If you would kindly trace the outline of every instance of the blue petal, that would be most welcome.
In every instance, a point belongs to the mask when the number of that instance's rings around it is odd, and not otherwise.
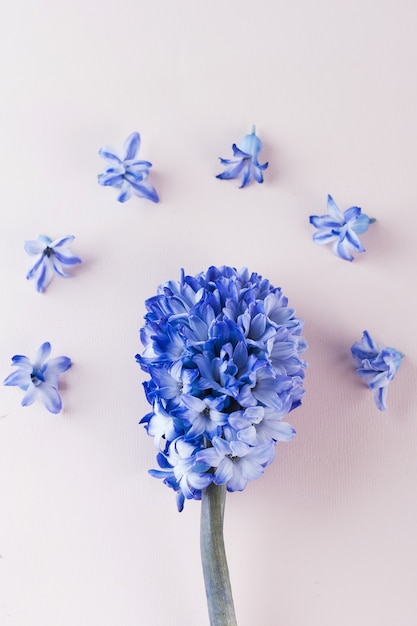
[[[256,159],[259,153],[262,148],[262,142],[253,131],[252,133],[247,135],[243,138],[241,143],[242,147],[242,150]]]
[[[184,507],[185,499],[185,497],[181,491],[177,491],[176,495],[176,499],[177,507],[178,512],[182,512]]]
[[[66,371],[71,367],[72,363],[70,358],[65,356],[59,356],[61,357],[56,357],[48,361],[46,374],[52,373],[54,374],[59,374]]]
[[[348,229],[346,233],[346,238],[348,241],[357,252],[363,252],[366,250],[365,249],[362,245],[359,239],[353,231]]]
[[[350,252],[349,250],[348,243],[346,237],[343,236],[335,245],[334,248],[335,253],[341,258],[348,261],[353,261],[353,257]]]
[[[245,386],[241,388],[237,399],[239,403],[242,407],[247,407],[256,406],[257,402],[253,396],[252,389],[249,385],[245,385]]]
[[[337,220],[340,224],[344,223],[344,217],[342,213],[334,201],[331,195],[329,193],[327,200],[328,211],[331,216]]]
[[[24,246],[25,251],[30,255],[33,256],[37,255],[42,253],[45,247],[44,243],[38,240],[36,241],[33,240],[29,241],[25,241]]]
[[[277,441],[289,441],[294,438],[296,432],[294,428],[290,424],[286,422],[277,421],[274,425],[274,439]]]
[[[64,278],[70,278],[72,275],[69,273],[64,271],[59,261],[54,254],[54,257],[51,257],[51,261],[53,269],[57,275],[58,275]]]
[[[53,276],[53,272],[52,268],[50,264],[45,262],[45,258],[42,266],[42,270],[39,275],[36,282],[36,290],[40,293],[44,292],[51,281]]]
[[[99,175],[98,179],[98,183],[103,186],[110,186],[119,187],[123,182],[123,175],[119,174],[115,174],[111,173],[113,174],[105,174]]]
[[[349,208],[344,212],[344,216],[345,222],[350,222],[351,220],[355,220],[359,217],[361,213],[361,209],[356,206],[354,206]]]
[[[19,369],[10,374],[2,383],[6,386],[18,386],[22,388],[27,388],[31,381],[30,374],[27,370]]]
[[[216,178],[223,179],[227,180],[236,178],[239,175],[245,164],[245,162],[243,161],[238,161],[235,166],[225,170],[223,173],[217,175]]]
[[[378,372],[373,371],[371,380],[368,374],[368,381],[368,385],[370,389],[374,390],[378,388],[383,386],[387,386],[388,382],[387,373],[386,371],[376,371]],[[365,375],[361,376],[365,379]]]
[[[59,394],[56,388],[45,384],[38,386],[39,394],[40,398],[48,411],[52,413],[56,414],[60,412],[62,408],[62,402]]]
[[[140,147],[140,136],[138,132],[133,132],[125,141],[123,146],[124,152],[124,161],[134,159]]]
[[[253,396],[260,402],[265,406],[279,410],[282,408],[282,402],[278,396],[277,387],[278,387],[277,382],[273,378],[269,381],[263,380],[261,385],[257,385],[253,390]]]
[[[263,472],[263,468],[258,466],[257,471],[253,471],[255,467],[249,463],[242,460],[234,465],[234,473],[232,478],[228,481],[227,485],[227,489],[229,492],[240,491],[244,490],[249,480],[259,478]],[[252,471],[246,471],[251,469]]]
[[[69,245],[74,241],[75,237],[76,236],[70,235],[72,236],[65,236],[57,239],[50,244],[50,247],[54,249],[57,248],[65,247]]]
[[[386,410],[387,406],[386,405],[387,387],[385,385],[384,387],[380,387],[376,392],[374,396],[375,402],[378,409],[382,411]]]
[[[28,389],[21,402],[22,407],[23,406],[28,406],[32,404],[35,400],[37,396],[38,392],[38,387],[33,386],[35,385],[31,385]]]
[[[251,181],[252,177],[252,167],[250,162],[247,162],[245,168],[243,168],[242,179],[242,183],[239,188],[243,188]]]
[[[263,183],[264,179],[263,180],[263,175],[260,167],[258,166],[253,166],[253,175],[255,179],[258,183]]]
[[[366,329],[363,333],[363,337],[362,339],[365,344],[369,347],[369,349],[377,351],[379,348],[378,346],[371,337],[369,332]]]
[[[33,278],[38,271],[40,267],[44,264],[44,260],[43,256],[41,256],[32,267],[28,272],[25,278],[29,280]]]
[[[114,150],[114,148],[107,146],[105,146],[99,150],[99,155],[105,159],[111,161],[118,162],[116,163],[121,163],[121,160]]]
[[[219,465],[215,471],[214,478],[213,482],[218,485],[226,484],[230,480],[232,479],[233,475],[233,469],[234,469],[232,459],[224,458]]]
[[[55,256],[57,260],[61,263],[65,265],[73,265],[81,263],[83,261],[78,257],[73,255],[69,256],[64,255],[59,252],[55,251]]]
[[[51,245],[52,241],[50,237],[43,235],[39,235],[38,238],[39,241],[45,244],[45,247]]]
[[[221,164],[224,165],[234,165],[241,162],[242,160],[242,158],[230,159],[224,159],[220,157],[219,159]]]
[[[47,359],[50,354],[51,350],[51,344],[48,342],[44,342],[40,347],[37,352],[34,362],[33,367],[34,365],[34,369],[36,369],[41,366],[43,362]]]
[[[131,163],[127,162],[124,163],[125,167],[129,174],[134,176],[140,173],[144,173],[144,172],[148,173],[148,170],[152,167],[152,163],[145,161],[142,160],[138,161],[132,161]]]
[[[233,154],[236,158],[237,157],[245,159],[251,159],[251,155],[245,152],[238,148],[236,144],[233,144],[232,146]]]
[[[313,236],[313,241],[318,244],[321,245],[326,244],[334,240],[339,237],[332,231],[324,231],[322,232],[314,233]]]
[[[147,181],[143,181],[140,183],[129,182],[135,194],[139,196],[139,197],[143,197],[148,199],[156,203],[160,201],[157,193],[154,187]]]
[[[358,234],[361,234],[367,231],[368,227],[369,227],[370,221],[369,217],[365,214],[362,213],[356,220],[352,227],[353,231]]]
[[[28,358],[28,357],[21,355],[16,355],[12,357],[12,364],[13,366],[17,366],[29,372],[33,371],[33,366],[31,362]]]
[[[124,180],[123,183],[121,190],[117,199],[118,201],[122,203],[130,199],[133,193],[132,187],[128,181]]]
[[[335,219],[328,215],[319,216],[313,215],[309,217],[310,223],[315,227],[320,229],[323,228],[340,228],[342,225],[342,223],[334,220]]]

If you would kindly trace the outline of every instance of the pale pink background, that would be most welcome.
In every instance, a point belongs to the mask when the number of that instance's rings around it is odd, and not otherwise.
[[[416,569],[417,562],[416,263],[417,8],[414,1],[349,0],[341,1],[153,0],[74,0],[70,2],[17,0],[2,7],[0,24],[1,98],[0,279],[1,283],[0,380],[10,374],[10,357],[18,352],[32,356],[42,341],[51,340],[54,355],[67,354],[75,364],[62,380],[63,414],[53,417],[39,403],[23,410],[18,389],[0,387],[0,623],[9,626],[204,626],[208,624],[199,557],[199,503],[188,501],[183,514],[177,514],[173,493],[146,473],[155,464],[153,445],[137,422],[149,410],[140,385],[143,377],[134,359],[145,301],[163,280],[178,277],[181,267],[194,274],[212,264],[246,265],[282,287],[305,324],[309,364],[304,405],[289,417],[299,433],[292,443],[278,445],[275,464],[244,492],[227,498],[225,534],[239,626],[415,626],[417,622]],[[98,186],[95,178],[105,164],[96,153],[104,143],[119,146],[133,129],[142,133],[141,156],[153,162],[152,179],[162,198],[159,205],[135,198],[119,206],[115,191]],[[363,238],[367,252],[350,265],[312,243],[308,215],[325,212],[328,192],[343,210],[356,203],[378,220]],[[355,376],[349,348],[365,328],[378,340],[407,354],[389,391],[387,412],[377,412],[370,393]],[[77,236],[73,249],[85,261],[69,282],[56,278],[43,296],[24,278],[32,260],[23,251],[23,242],[40,234]],[[265,184],[238,190],[238,181],[217,181],[219,155],[225,157],[254,123],[264,143],[263,160],[269,160]]]

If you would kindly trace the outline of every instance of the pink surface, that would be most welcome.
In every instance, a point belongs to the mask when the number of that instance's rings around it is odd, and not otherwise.
[[[39,404],[23,409],[19,389],[0,387],[0,623],[6,626],[192,626],[208,624],[199,556],[199,503],[189,502],[178,515],[173,493],[146,474],[155,463],[152,443],[137,422],[149,410],[141,386],[143,376],[134,360],[145,301],[165,279],[178,278],[181,267],[193,274],[213,264],[245,265],[279,285],[305,322],[308,366],[304,405],[289,416],[298,433],[293,442],[278,445],[276,462],[243,493],[228,496],[225,533],[239,626],[413,626],[417,623],[416,574],[417,552],[416,285],[416,178],[417,90],[415,78],[417,10],[411,2],[261,2],[123,1],[18,2],[3,9],[0,43],[2,68],[0,281],[2,288],[0,359],[1,380],[10,373],[9,358],[16,353],[32,355],[43,341],[50,340],[55,355],[69,355],[75,364],[62,380],[63,414],[52,416]],[[105,164],[96,153],[103,144],[118,146],[133,129],[142,133],[141,156],[153,162],[152,179],[162,199],[159,205],[135,198],[120,206],[114,190],[98,186],[96,177]],[[325,213],[328,192],[343,210],[355,204],[378,220],[361,239],[368,251],[350,264],[312,243],[308,215]],[[355,375],[349,349],[366,328],[378,342],[393,346],[407,355],[388,393],[388,411],[378,412],[368,391]],[[70,281],[55,278],[45,295],[24,279],[31,262],[22,243],[39,235],[76,235],[72,250],[85,260]],[[216,181],[219,156],[227,157],[254,123],[264,144],[261,160],[271,162],[263,184],[238,190],[239,181]]]

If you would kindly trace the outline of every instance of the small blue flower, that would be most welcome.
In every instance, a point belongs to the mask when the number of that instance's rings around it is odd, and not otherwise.
[[[352,252],[364,252],[365,250],[359,239],[358,235],[366,232],[370,223],[376,222],[374,218],[369,218],[366,214],[362,213],[360,208],[355,206],[351,207],[342,213],[334,201],[331,195],[328,195],[328,214],[320,216],[310,216],[309,221],[319,231],[313,235],[313,241],[320,245],[334,242],[333,250],[336,255],[345,260],[350,261],[354,259]]]
[[[190,499],[201,500],[201,491],[207,487],[212,481],[212,475],[207,473],[209,466],[203,462],[197,461],[196,454],[199,448],[195,446],[192,442],[187,441],[184,437],[178,437],[167,445],[167,449],[165,454],[159,453],[157,456],[158,463],[161,469],[148,471],[152,477],[163,479],[164,484],[176,492],[177,507],[180,512],[183,510],[185,499]]]
[[[245,187],[253,178],[259,183],[263,183],[263,171],[267,169],[268,163],[260,165],[258,161],[258,155],[262,148],[262,143],[255,133],[255,127],[252,127],[252,133],[245,136],[242,141],[240,148],[233,144],[232,147],[234,159],[220,159],[221,164],[226,166],[225,171],[215,176],[220,179],[232,179],[237,178],[240,174],[242,177],[242,183],[239,188]]]
[[[266,467],[273,461],[275,450],[273,440],[254,446],[250,446],[242,441],[236,440],[227,441],[219,436],[214,436],[211,442],[212,447],[201,450],[196,454],[196,462],[205,463],[215,469],[213,477],[213,482],[218,485],[227,484],[227,491],[240,491],[244,490],[250,480],[257,479],[262,476]]]
[[[71,367],[71,361],[67,356],[62,356],[47,360],[51,351],[51,345],[48,341],[40,346],[33,363],[26,356],[16,355],[12,357],[12,365],[18,368],[3,381],[3,385],[12,386],[17,386],[21,389],[26,392],[21,402],[22,406],[28,406],[32,404],[38,395],[48,411],[55,414],[59,413],[62,408],[62,403],[61,398],[58,392],[58,381],[59,375],[67,370]]]
[[[40,235],[37,240],[26,241],[24,246],[25,250],[29,255],[38,257],[35,263],[29,271],[26,277],[28,280],[35,279],[36,283],[36,288],[38,292],[44,292],[51,281],[54,273],[62,277],[68,278],[72,275],[64,271],[66,268],[82,262],[80,258],[73,255],[69,248],[69,246],[75,238],[74,236],[68,236],[62,237],[53,241],[47,236]]]
[[[140,147],[140,133],[134,132],[125,140],[123,148],[123,157],[121,158],[115,149],[111,147],[105,146],[99,150],[99,155],[103,157],[108,163],[102,174],[98,178],[99,185],[114,187],[120,189],[118,200],[120,202],[125,202],[134,194],[140,197],[146,198],[156,203],[159,202],[159,197],[154,187],[148,182],[149,170],[152,166],[151,162],[135,159]]]
[[[393,348],[380,346],[376,344],[370,336],[368,331],[364,331],[361,341],[353,344],[351,351],[355,362],[357,373],[374,393],[374,397],[377,408],[382,411],[386,409],[386,397],[389,382],[393,380],[395,375],[399,368],[402,359],[404,355]]]

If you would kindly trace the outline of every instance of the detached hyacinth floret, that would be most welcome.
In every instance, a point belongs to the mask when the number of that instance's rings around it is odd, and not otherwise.
[[[386,400],[388,385],[393,380],[395,375],[398,370],[404,355],[393,348],[381,346],[375,343],[368,331],[364,331],[361,341],[354,343],[351,349],[352,355],[355,362],[357,374],[363,379],[373,393],[376,405],[379,410],[386,410]]]
[[[328,214],[320,216],[312,215],[309,219],[310,223],[319,231],[313,234],[313,241],[318,244],[321,245],[333,242],[333,250],[336,255],[345,260],[350,261],[354,261],[353,252],[366,252],[358,236],[366,232],[370,223],[376,222],[374,218],[369,218],[366,214],[362,213],[361,208],[355,206],[348,208],[343,214],[339,209],[331,195],[328,195],[327,204]]]
[[[158,450],[157,458],[160,469],[150,471],[152,476],[160,478],[176,492],[178,509],[182,510],[185,499],[201,499],[201,492],[211,483],[226,485],[228,491],[243,490],[249,481],[260,477],[273,459],[276,442],[290,440],[295,434],[294,428],[281,420],[302,401],[305,363],[299,355],[307,346],[302,336],[303,322],[295,316],[280,288],[276,288],[258,274],[223,266],[210,268],[194,277],[182,274],[180,281],[169,281],[158,288],[157,294],[146,301],[145,324],[140,333],[145,350],[135,356],[142,369],[151,376],[143,386],[152,411],[141,420]]]
[[[48,360],[51,350],[51,343],[45,342],[40,347],[32,364],[27,356],[18,355],[12,356],[12,366],[18,368],[8,376],[2,383],[7,386],[17,386],[21,389],[26,392],[21,402],[22,406],[30,406],[38,396],[49,412],[56,414],[62,410],[62,402],[58,391],[59,375],[67,370],[71,367],[71,359],[65,356],[56,357]]]
[[[215,176],[220,179],[233,179],[241,176],[242,183],[239,188],[245,187],[253,179],[259,183],[263,183],[263,171],[267,169],[269,163],[259,164],[258,160],[258,156],[263,144],[255,132],[255,127],[253,127],[251,134],[246,135],[242,140],[240,149],[236,144],[232,144],[233,155],[233,159],[226,159],[220,158],[221,164],[226,166],[225,171]]]
[[[38,257],[36,261],[27,274],[27,280],[35,279],[36,290],[41,293],[45,291],[55,274],[64,278],[69,278],[73,275],[64,270],[82,262],[80,258],[74,255],[69,248],[75,237],[73,236],[65,236],[53,241],[48,237],[40,234],[37,240],[26,241],[24,245],[25,250],[29,255]]]
[[[148,181],[149,171],[153,164],[148,161],[140,160],[136,159],[140,146],[140,136],[138,132],[133,132],[124,142],[122,157],[113,147],[105,146],[99,150],[99,155],[105,159],[108,163],[102,174],[98,178],[99,185],[115,187],[120,190],[118,197],[118,202],[124,202],[131,198],[134,193],[139,197],[143,197],[156,203],[160,201],[158,195],[152,184]]]

